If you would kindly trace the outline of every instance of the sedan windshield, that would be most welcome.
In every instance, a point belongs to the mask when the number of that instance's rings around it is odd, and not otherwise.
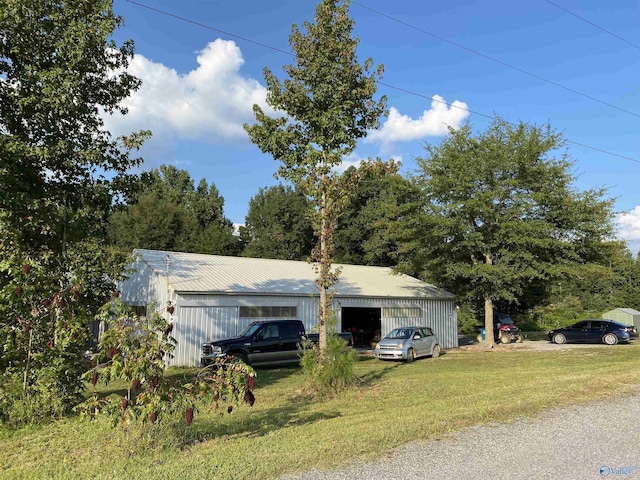
[[[386,338],[395,339],[408,339],[413,331],[410,329],[406,329],[398,328],[400,329],[395,329],[390,332],[386,337]]]

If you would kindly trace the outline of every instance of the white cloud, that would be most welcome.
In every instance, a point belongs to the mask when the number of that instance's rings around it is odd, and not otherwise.
[[[632,210],[621,214],[617,216],[618,233],[621,238],[630,242],[636,242],[640,241],[640,204]]]
[[[237,140],[246,136],[241,124],[253,119],[252,106],[257,103],[265,107],[266,89],[257,80],[241,75],[240,69],[244,63],[240,49],[234,42],[217,39],[206,46],[197,56],[198,67],[185,74],[136,54],[130,63],[128,71],[143,81],[141,88],[122,103],[130,110],[127,116],[115,115],[105,118],[106,127],[115,135],[143,129],[151,129],[155,137],[169,136],[189,140],[199,140],[214,143]]]
[[[359,167],[361,162],[366,160],[365,158],[355,152],[353,152],[346,157],[342,160],[341,164],[333,168],[333,172],[334,171],[341,174],[345,172],[349,167],[353,166],[357,168]]]
[[[365,141],[386,143],[415,140],[428,136],[440,136],[448,133],[448,127],[459,128],[469,115],[466,103],[455,100],[449,108],[441,96],[435,94],[432,98],[431,109],[425,110],[421,116],[415,120],[406,115],[402,115],[394,106],[390,108],[388,117],[382,126],[377,130],[370,132]]]

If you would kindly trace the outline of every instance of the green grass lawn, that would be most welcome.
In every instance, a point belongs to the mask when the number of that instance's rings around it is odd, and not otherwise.
[[[357,387],[328,398],[312,399],[305,395],[304,380],[297,368],[259,369],[255,407],[240,406],[230,415],[221,416],[214,412],[199,412],[191,427],[165,425],[153,441],[135,431],[112,430],[104,421],[90,422],[74,418],[50,425],[0,433],[0,478],[55,478],[268,479],[287,473],[315,468],[325,469],[359,459],[372,459],[410,441],[436,439],[469,426],[492,421],[507,421],[518,417],[538,415],[547,408],[639,391],[640,383],[640,344],[601,348],[538,352],[530,351],[450,352],[437,359],[422,359],[411,364],[380,362],[370,358],[360,360],[357,367],[362,383]],[[172,371],[172,375],[183,375],[189,371]],[[193,442],[194,437],[206,440]]]

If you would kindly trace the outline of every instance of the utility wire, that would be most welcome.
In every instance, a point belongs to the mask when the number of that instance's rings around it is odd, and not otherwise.
[[[352,1],[352,3],[364,9],[416,30],[432,37],[489,60],[524,74],[568,91],[583,97],[634,116],[640,118],[640,114],[630,111],[574,89],[525,70],[466,46],[443,37],[404,21],[380,11],[374,9],[356,1]]]
[[[498,118],[494,115],[490,115],[472,110],[464,107],[436,99],[423,94],[418,93],[399,87],[394,86],[380,81],[376,82],[380,85],[406,93],[423,98],[447,105],[451,108],[456,108],[484,117],[495,120]],[[595,151],[638,163],[640,163],[640,160],[619,154],[596,147],[595,147],[568,139],[565,139],[566,142],[571,144],[589,149]],[[510,125],[514,126],[516,125],[508,121]]]
[[[267,44],[261,43],[239,35],[233,34],[187,18],[137,2],[133,0],[126,0],[127,2],[182,21],[214,31],[281,53],[285,54],[291,57],[296,57],[293,53],[281,49]],[[460,109],[470,113],[490,119],[497,120],[496,116],[475,111],[468,108],[441,100],[400,87],[395,86],[378,80],[379,85],[418,97],[430,100],[434,102],[440,103],[452,108]],[[640,160],[595,147],[585,144],[565,139],[566,142],[578,146],[619,158],[638,163],[640,163]],[[507,122],[513,125],[513,123]]]
[[[235,38],[285,54],[292,56],[294,56],[292,53],[272,46],[258,42],[249,38],[245,37],[221,30],[205,24],[162,10],[131,0],[126,0],[127,2],[158,13],[210,30]]]
[[[640,46],[620,36],[581,16],[550,0],[545,0],[546,2],[567,13],[575,17],[616,38],[639,50],[640,50]]]

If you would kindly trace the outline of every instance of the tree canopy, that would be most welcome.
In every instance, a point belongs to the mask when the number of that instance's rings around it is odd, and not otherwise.
[[[361,66],[356,55],[358,39],[352,36],[354,22],[349,16],[349,1],[323,0],[316,6],[315,23],[303,22],[304,31],[293,25],[289,43],[295,55],[295,63],[283,67],[287,77],[282,81],[268,69],[263,70],[268,89],[267,102],[280,116],[267,116],[260,106],[254,105],[256,124],[244,126],[252,142],[282,164],[277,172],[281,177],[292,182],[313,200],[315,211],[312,219],[318,242],[313,257],[318,275],[317,283],[320,291],[319,320],[321,349],[326,347],[326,324],[331,311],[331,289],[337,280],[337,272],[332,270],[333,234],[337,217],[345,200],[345,194],[332,170],[355,149],[357,141],[379,125],[379,118],[385,108],[385,98],[374,100],[377,78],[381,76],[383,68],[379,66],[372,72],[373,61],[367,58]]]
[[[164,165],[159,168],[143,173],[135,193],[130,194],[126,204],[117,209],[109,218],[109,237],[113,244],[128,251],[140,248],[226,255],[238,254],[240,250],[239,240],[234,234],[232,223],[223,214],[224,200],[214,184],[209,185],[205,179],[201,179],[196,188],[187,170],[180,170],[173,166]]]
[[[549,285],[549,281],[574,273],[588,261],[595,261],[603,255],[602,243],[613,234],[612,199],[603,198],[606,192],[601,189],[578,191],[573,184],[572,163],[562,151],[563,137],[548,126],[543,127],[522,123],[514,125],[497,118],[486,131],[474,135],[469,125],[453,131],[439,145],[426,147],[427,156],[418,159],[418,170],[414,180],[422,192],[424,214],[411,227],[413,262],[420,261],[423,269],[444,286],[461,295],[467,295],[474,303],[484,302],[485,326],[489,332],[493,330],[493,309],[496,302],[518,302],[532,290]],[[493,344],[492,334],[486,337]]]
[[[140,81],[125,71],[134,52],[130,41],[119,46],[109,37],[124,21],[113,13],[110,0],[19,1],[9,0],[0,3],[0,193],[0,348],[0,419],[12,422],[29,421],[64,412],[80,398],[84,386],[79,377],[83,370],[82,355],[88,344],[89,325],[96,307],[110,297],[124,260],[102,245],[102,224],[114,196],[123,192],[129,168],[140,162],[129,155],[149,133],[145,132],[115,139],[103,127],[102,112],[125,111],[119,103],[139,87]]]
[[[400,165],[393,161],[385,162],[375,160],[361,163],[359,167],[351,167],[344,172],[342,183],[347,186],[348,199],[338,219],[335,235],[336,252],[335,257],[338,263],[383,266],[395,266],[399,260],[399,252],[398,245],[389,227],[401,214],[401,210],[416,200],[416,190],[410,182],[398,173]]]
[[[250,201],[244,227],[240,227],[241,238],[245,247],[242,255],[253,257],[298,260],[305,260],[309,258],[315,242],[312,224],[309,218],[312,210],[311,203],[304,194],[288,186],[278,185],[267,188],[262,188]]]

